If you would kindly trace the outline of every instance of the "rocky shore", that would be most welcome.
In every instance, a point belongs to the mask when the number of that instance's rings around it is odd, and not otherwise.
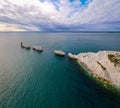
[[[83,66],[93,75],[103,81],[116,86],[119,87],[120,87],[120,51],[100,51],[96,53],[89,52],[87,53],[81,53],[77,55],[77,59],[79,63]]]

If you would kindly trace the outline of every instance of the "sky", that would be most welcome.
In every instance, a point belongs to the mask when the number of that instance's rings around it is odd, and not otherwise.
[[[120,31],[120,0],[0,0],[0,31]]]

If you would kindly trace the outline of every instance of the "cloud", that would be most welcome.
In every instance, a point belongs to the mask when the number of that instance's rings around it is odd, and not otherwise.
[[[110,1],[104,0],[0,0],[0,31],[5,30],[11,31],[11,27],[13,32],[15,30],[34,31],[74,31],[93,30],[115,30],[119,31],[120,29],[120,10],[119,12],[120,5],[119,0]],[[8,27],[6,26],[9,25]]]

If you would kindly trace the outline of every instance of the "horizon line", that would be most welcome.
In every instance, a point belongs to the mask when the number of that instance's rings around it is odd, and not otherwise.
[[[33,33],[31,32],[44,33],[120,33],[120,31],[0,31],[0,33],[31,33],[29,32]]]

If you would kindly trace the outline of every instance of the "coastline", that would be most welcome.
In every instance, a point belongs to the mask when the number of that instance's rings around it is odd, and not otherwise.
[[[117,96],[119,94],[120,96],[120,88],[117,86],[113,84],[107,80],[96,75],[91,72],[91,71],[85,63],[78,61],[77,60],[78,65],[83,69],[84,72],[85,70],[85,74],[93,80],[101,87],[112,93],[116,94]]]

